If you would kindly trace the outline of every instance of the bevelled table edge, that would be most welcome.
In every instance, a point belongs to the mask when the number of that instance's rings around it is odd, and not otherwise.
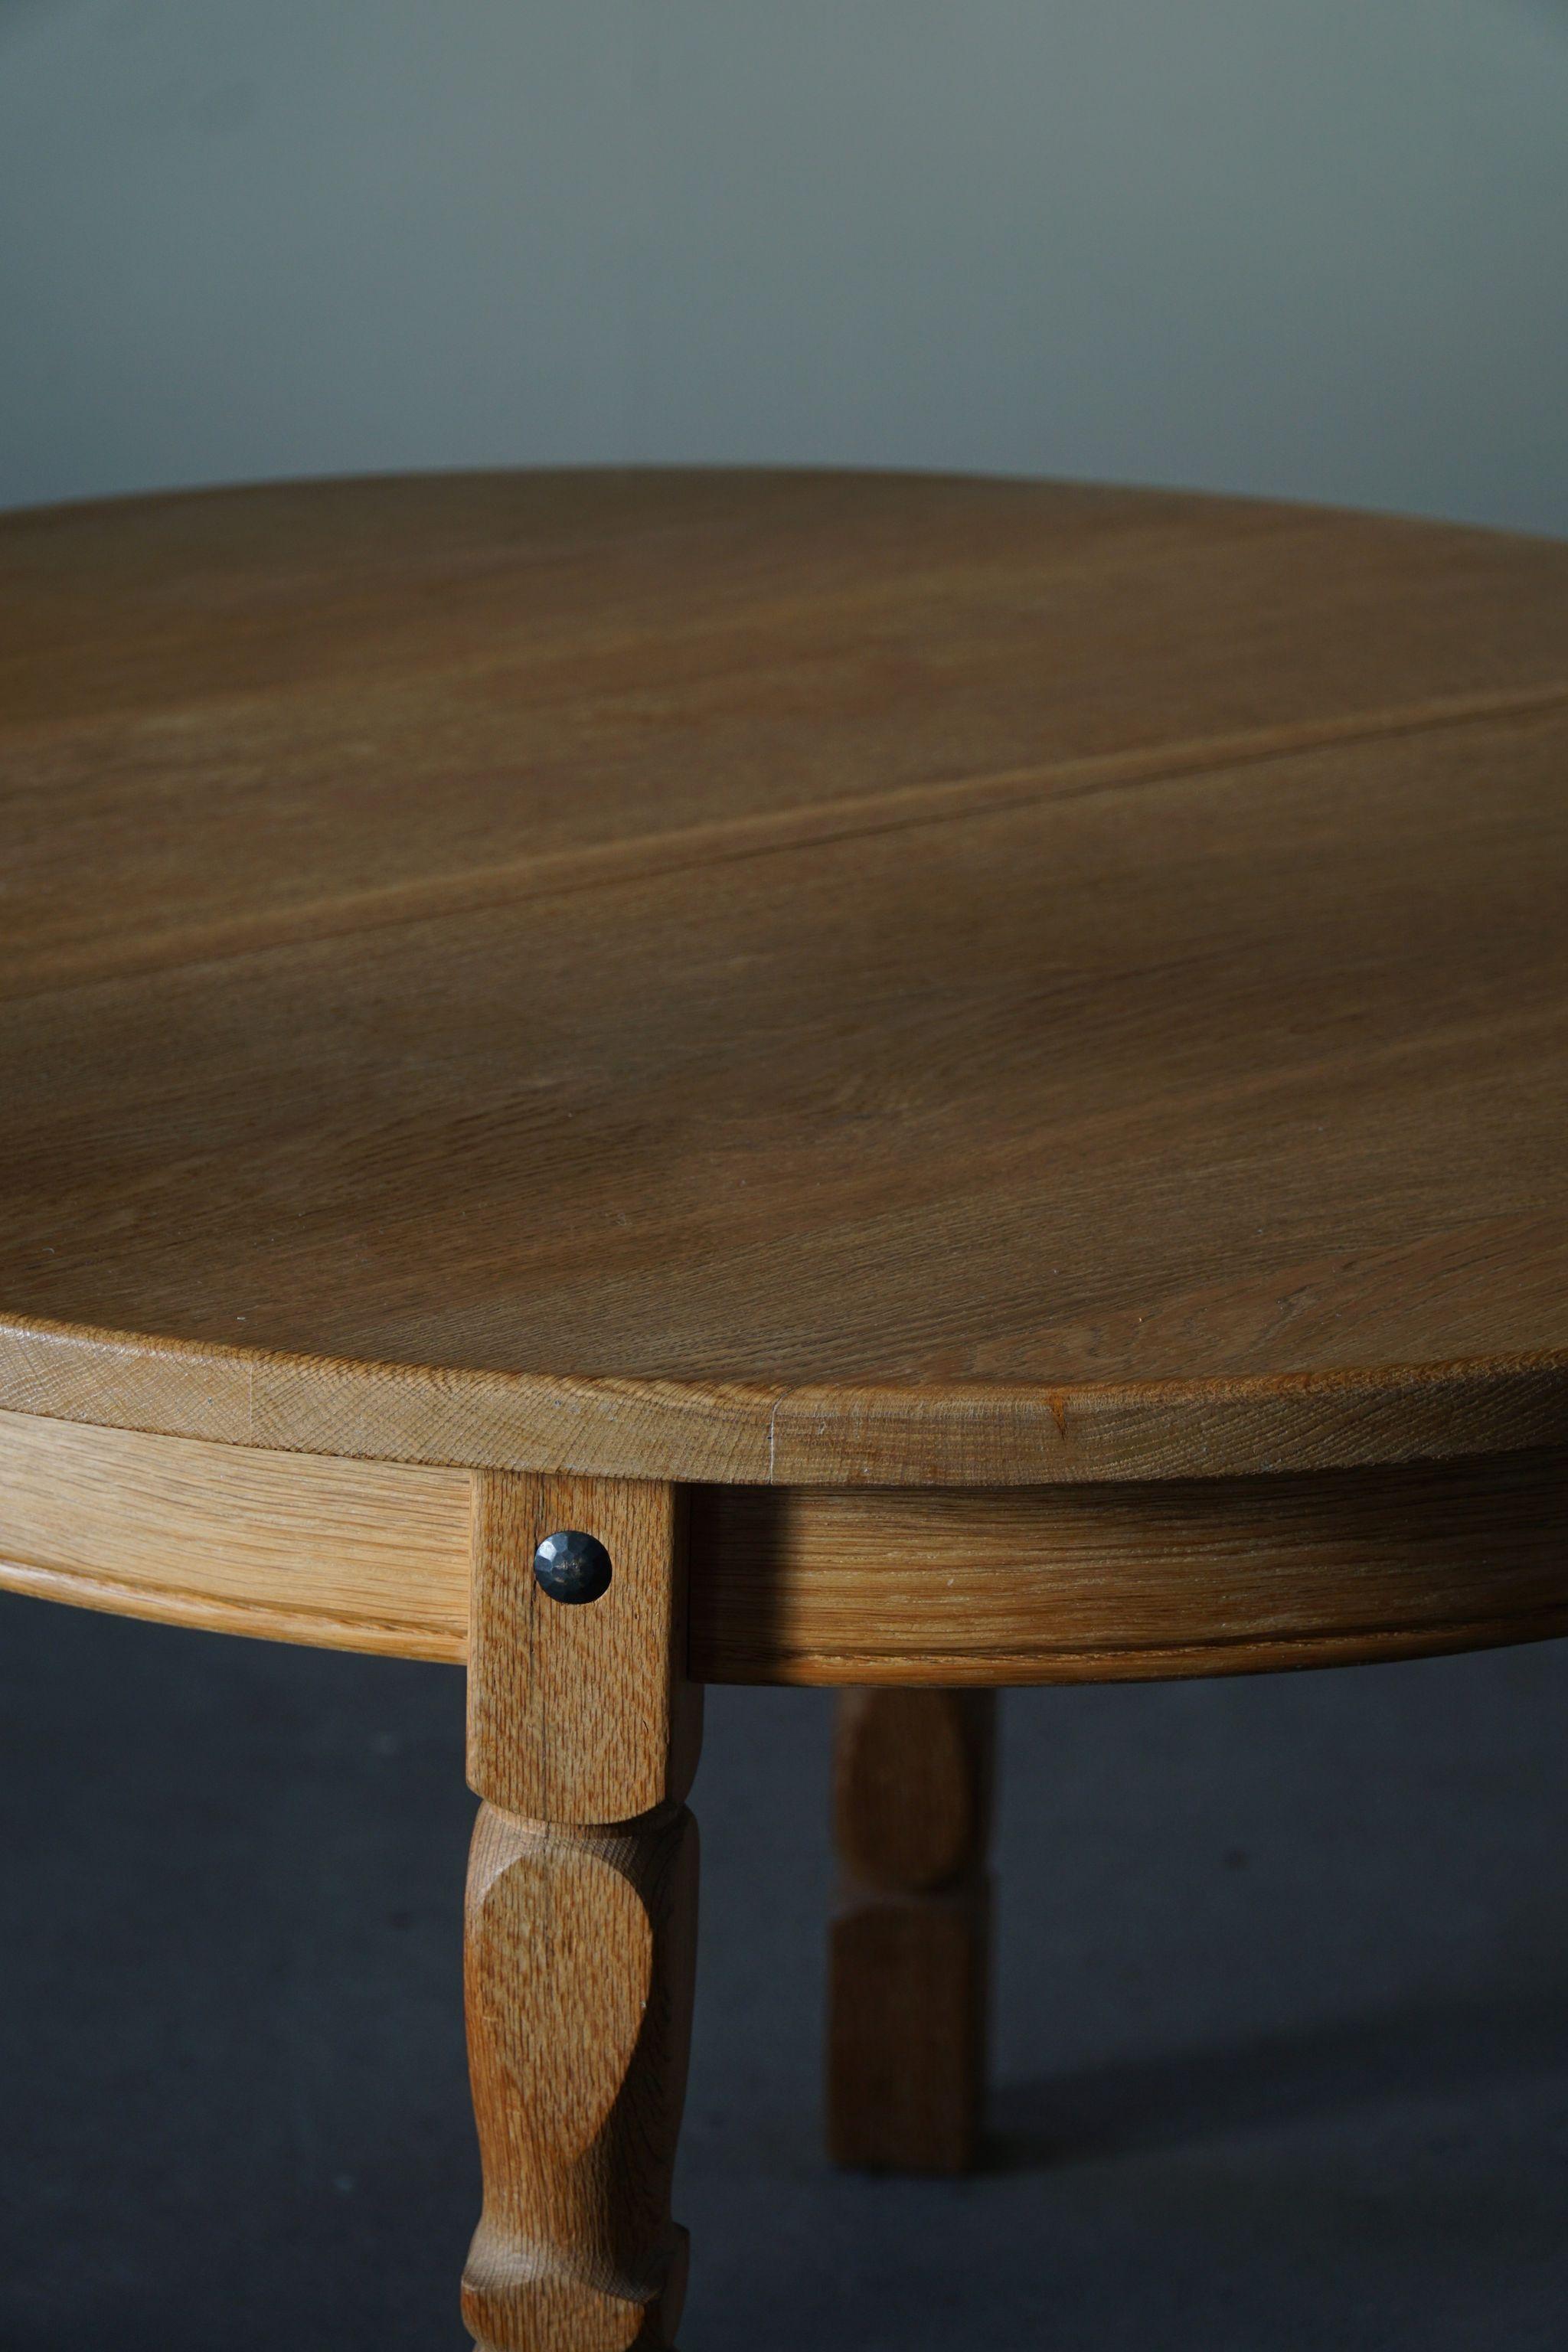
[[[1251,1475],[1466,1457],[1568,1444],[1568,1349],[1270,1376],[1091,1385],[690,1382],[570,1376],[335,1360],[0,1316],[0,1409],[95,1425],[265,1449],[397,1463],[716,1484],[889,1487],[1044,1486]]]

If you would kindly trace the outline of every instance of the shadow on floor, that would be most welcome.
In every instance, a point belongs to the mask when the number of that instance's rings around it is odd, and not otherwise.
[[[1538,2079],[1568,2064],[1568,1983],[1545,1990],[1406,2007],[1004,2085],[994,2095],[985,2170],[1049,2169],[1136,2153],[1192,2147],[1251,2130],[1279,2131],[1324,2117],[1349,2120],[1397,2101],[1444,2102]]]

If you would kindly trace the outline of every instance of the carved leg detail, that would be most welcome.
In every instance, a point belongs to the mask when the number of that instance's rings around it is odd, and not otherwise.
[[[683,1799],[697,1760],[699,1696],[681,1676],[679,1497],[667,1486],[484,1473],[478,1485],[469,1667],[469,1780],[482,1798],[470,1859],[467,1908],[466,1997],[471,2077],[484,2179],[483,2211],[464,2276],[463,2314],[480,2352],[617,2352],[672,2346],[686,2281],[686,2235],[670,2221],[670,2189],[685,2085],[694,1981],[698,1838]],[[595,1538],[612,1570],[588,1597],[552,1597],[533,1576],[534,1548],[552,1534]]]
[[[991,1892],[985,1860],[990,1821],[995,1709],[994,1693],[886,1689],[847,1692],[839,1703],[834,1805],[842,1889],[830,1933],[827,2105],[828,2152],[843,2165],[951,2174],[967,2169],[975,2159],[984,2091]]]
[[[669,2219],[670,2186],[685,2081],[694,1976],[697,1871],[697,1826],[685,1806],[668,1806],[624,1829],[563,1830],[521,1821],[481,1807],[469,1874],[466,1992],[472,2084],[485,2178],[485,2206],[464,2277],[464,2318],[485,2352],[605,2352],[672,2344],[684,2288],[687,2242]]]

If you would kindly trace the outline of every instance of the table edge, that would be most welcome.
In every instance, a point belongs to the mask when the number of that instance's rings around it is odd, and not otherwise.
[[[470,1469],[495,1468],[728,1485],[888,1486],[1047,1486],[1253,1475],[1452,1458],[1568,1444],[1568,1349],[1286,1374],[1106,1384],[679,1382],[338,1360],[0,1316],[0,1409],[109,1427],[289,1452]]]

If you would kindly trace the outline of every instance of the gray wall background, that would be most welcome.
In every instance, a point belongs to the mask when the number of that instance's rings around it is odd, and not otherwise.
[[[0,0],[0,503],[249,477],[433,466],[626,460],[827,461],[1110,477],[1307,496],[1568,531],[1568,0]]]

